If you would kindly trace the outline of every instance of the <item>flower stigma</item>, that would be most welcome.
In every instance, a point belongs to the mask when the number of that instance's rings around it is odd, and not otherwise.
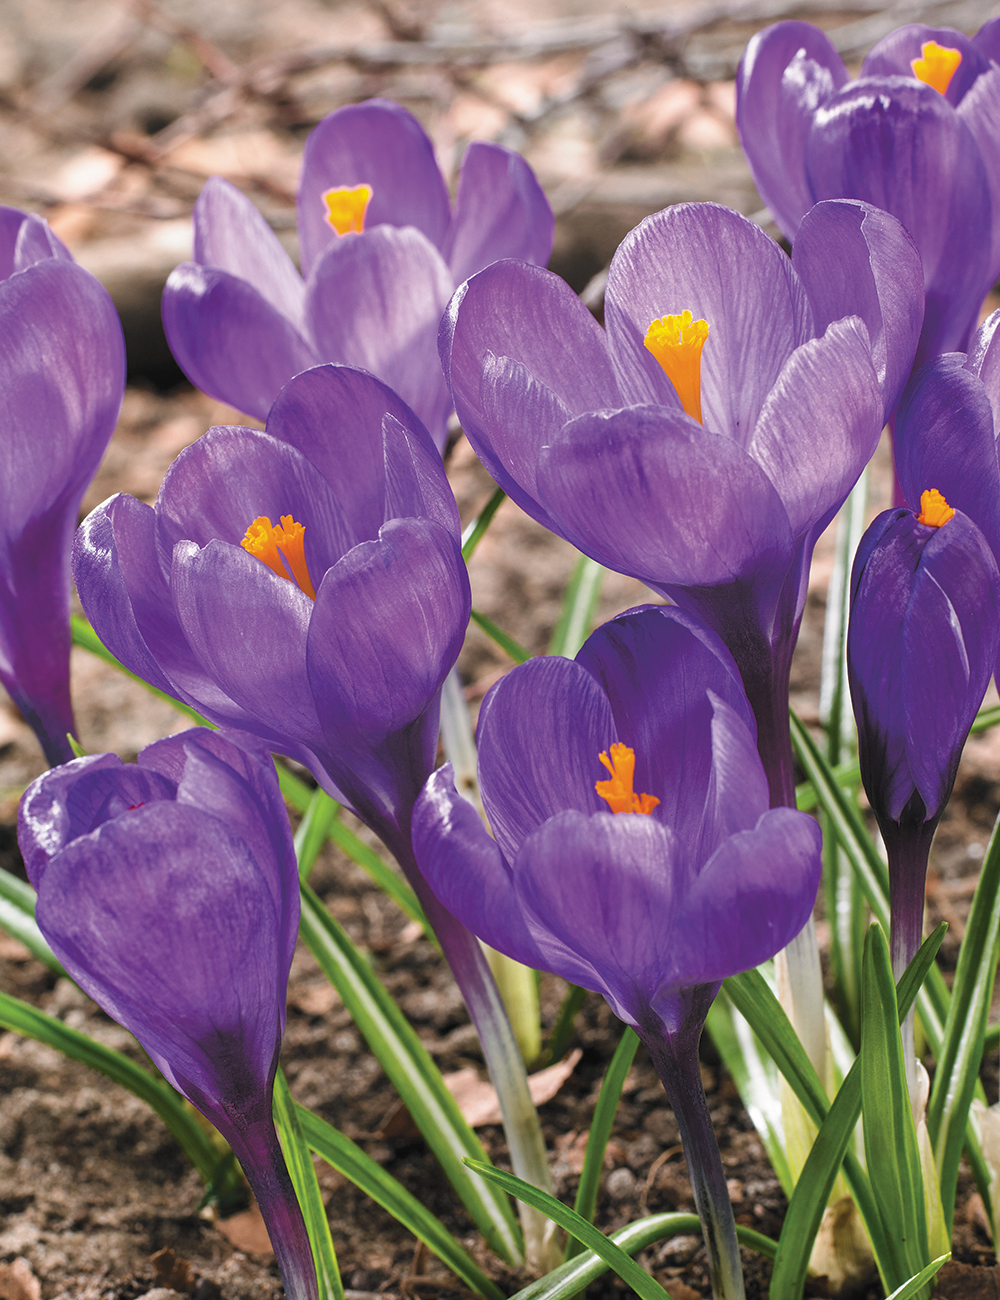
[[[270,519],[264,516],[257,517],[249,526],[240,544],[250,554],[264,563],[281,578],[294,582],[310,599],[315,600],[315,591],[308,571],[304,550],[304,527],[290,515],[281,517],[279,526],[272,526]]]
[[[322,199],[325,206],[324,218],[339,236],[351,232],[363,233],[367,208],[373,194],[372,186],[365,184],[360,184],[354,187],[334,187],[322,193]]]
[[[963,56],[959,50],[942,46],[933,41],[927,41],[922,46],[922,57],[911,61],[911,67],[916,78],[929,85],[943,95],[947,91],[951,81],[961,62]]]
[[[709,332],[707,319],[694,320],[690,310],[684,310],[680,315],[669,315],[653,320],[648,327],[644,341],[645,347],[651,352],[672,382],[685,412],[700,423],[702,422],[701,399],[701,353]]]
[[[599,796],[606,801],[613,813],[633,813],[649,815],[660,802],[659,798],[645,793],[636,795],[633,790],[635,751],[622,743],[613,743],[607,751],[601,752],[599,756],[601,762],[611,775],[610,779],[596,782],[595,789]]]
[[[955,514],[955,510],[949,506],[943,495],[936,489],[931,489],[921,494],[920,503],[921,510],[917,518],[917,522],[924,525],[934,527],[940,527],[947,523]]]

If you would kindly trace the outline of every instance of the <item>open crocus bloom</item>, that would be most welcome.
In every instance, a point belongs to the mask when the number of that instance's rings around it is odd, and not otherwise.
[[[888,850],[894,967],[899,975],[914,955],[921,941],[925,874],[931,839],[952,790],[962,749],[993,672],[1000,640],[1000,582],[996,561],[980,529],[934,488],[922,492],[919,515],[905,508],[883,512],[868,529],[859,547],[852,576],[851,613],[847,648],[851,693],[858,725],[861,775]]]
[[[606,566],[632,574],[703,618],[722,638],[736,659],[758,721],[758,736],[775,802],[793,802],[787,719],[787,673],[804,602],[806,576],[815,540],[842,503],[869,458],[909,371],[922,317],[922,279],[916,249],[896,220],[862,203],[820,203],[803,224],[791,261],[751,221],[713,204],[678,205],[647,219],[625,239],[612,261],[606,295],[606,334],[564,282],[541,269],[508,260],[485,269],[456,294],[442,329],[442,352],[464,430],[492,476],[525,511]]]
[[[484,701],[478,731],[480,787],[494,842],[473,810],[456,792],[447,766],[430,778],[414,813],[414,844],[420,868],[439,899],[486,942],[527,965],[552,971],[605,995],[618,1016],[642,1031],[653,1019],[675,1025],[685,989],[712,984],[766,960],[791,940],[810,916],[819,878],[819,830],[813,819],[789,809],[768,810],[767,784],[754,742],[754,723],[730,655],[711,633],[675,607],[645,607],[614,619],[592,635],[574,662],[555,657],[534,659],[507,674]]]
[[[483,703],[478,734],[480,788],[495,840],[491,839],[475,810],[457,792],[447,765],[431,776],[414,810],[413,840],[418,866],[443,904],[491,946],[523,962],[603,993],[618,1016],[636,1027],[657,1067],[678,1121],[708,1248],[714,1295],[739,1300],[743,1289],[731,1204],[698,1070],[698,1040],[721,979],[762,962],[789,942],[810,916],[820,876],[820,829],[808,816],[786,808],[768,810],[768,784],[755,748],[752,717],[731,657],[714,635],[677,608],[647,607],[621,616],[594,633],[573,662],[557,657],[534,659],[507,674]]]
[[[439,320],[456,285],[497,258],[518,257],[544,265],[552,248],[553,220],[550,207],[528,164],[514,152],[482,141],[471,144],[463,159],[453,211],[431,142],[418,121],[400,105],[377,99],[336,110],[321,121],[307,139],[298,202],[302,277],[253,203],[221,177],[209,179],[195,207],[194,262],[181,265],[169,278],[163,298],[164,323],[171,348],[188,377],[203,390],[263,420],[282,385],[295,374],[326,360],[344,363],[374,372],[405,399],[443,448],[450,400],[435,353]]]
[[[10,208],[0,208],[0,390],[5,395],[2,421],[3,471],[0,475],[0,681],[35,732],[51,765],[73,757],[66,733],[75,733],[69,686],[70,624],[70,555],[81,499],[96,471],[113,430],[124,391],[125,357],[121,326],[109,296],[95,278],[74,263],[71,256],[42,219]]]
[[[859,78],[853,81],[827,35],[807,23],[787,20],[766,29],[750,40],[737,77],[737,123],[758,191],[785,235],[793,240],[805,213],[819,200],[844,197],[862,199],[898,216],[912,236],[922,257],[927,309],[917,362],[967,345],[981,304],[1000,271],[1000,20],[993,19],[973,39],[953,30],[911,25],[891,33],[868,53]]]
[[[29,877],[38,891],[38,924],[69,974],[105,1011],[134,1034],[165,1077],[212,1121],[235,1150],[264,1214],[289,1298],[307,1300],[317,1294],[309,1242],[272,1122],[272,1091],[284,1027],[287,981],[299,925],[298,871],[288,821],[269,752],[251,737],[199,728],[146,747],[134,767],[107,753],[74,760],[40,777],[26,791],[20,808],[19,837]]]
[[[461,646],[471,604],[454,499],[430,436],[409,409],[377,379],[346,367],[322,366],[299,376],[282,391],[269,416],[267,433],[242,427],[214,428],[177,458],[165,478],[154,508],[119,494],[90,514],[77,537],[74,574],[84,607],[102,640],[131,670],[221,726],[236,726],[308,765],[320,781],[394,844],[436,752],[440,687]]]

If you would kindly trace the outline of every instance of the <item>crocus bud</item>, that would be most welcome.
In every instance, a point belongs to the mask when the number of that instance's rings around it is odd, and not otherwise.
[[[939,491],[924,491],[919,514],[903,508],[883,512],[863,537],[852,573],[852,598],[848,642],[848,672],[858,730],[862,780],[888,849],[894,970],[899,974],[919,947],[927,857],[936,825],[951,793],[962,748],[993,671],[1000,634],[998,571],[992,552],[978,527],[962,512],[953,511]]]
[[[311,1300],[318,1294],[308,1237],[272,1122],[272,1092],[285,1020],[286,989],[299,918],[298,874],[290,830],[270,755],[252,736],[196,729],[146,747],[133,767],[109,753],[77,759],[38,778],[26,791],[20,808],[19,837],[29,877],[38,891],[38,925],[70,975],[110,1016],[133,1033],[164,1076],[218,1128],[237,1154],[268,1227],[289,1300]]]

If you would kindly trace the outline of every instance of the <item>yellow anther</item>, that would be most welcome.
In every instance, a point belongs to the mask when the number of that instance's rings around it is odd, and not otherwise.
[[[927,526],[940,527],[947,523],[955,514],[955,510],[949,506],[943,495],[936,489],[931,489],[922,493],[920,501],[921,511],[917,518],[917,522]]]
[[[694,320],[690,310],[685,310],[679,315],[667,315],[651,322],[644,338],[645,346],[657,360],[673,384],[685,412],[700,423],[702,422],[701,401],[701,353],[709,332],[709,324],[705,319]]]
[[[911,60],[911,67],[915,77],[931,86],[943,95],[947,91],[951,81],[962,60],[962,55],[959,50],[942,46],[933,41],[928,41],[922,45],[922,58]]]
[[[606,801],[613,813],[625,813],[650,814],[661,801],[656,797],[645,793],[636,795],[633,791],[635,760],[634,750],[621,743],[615,743],[610,746],[610,754],[606,751],[599,755],[600,760],[610,774],[610,779],[596,782],[595,789],[599,796]]]
[[[264,516],[257,517],[249,526],[241,544],[246,551],[260,560],[282,578],[294,582],[311,599],[315,600],[315,592],[308,570],[304,552],[304,527],[289,516],[281,516],[280,526],[272,526],[270,519]]]
[[[360,184],[354,187],[338,187],[329,189],[322,194],[322,199],[326,207],[324,214],[326,220],[339,235],[363,231],[367,208],[373,194],[372,187],[366,184]]]

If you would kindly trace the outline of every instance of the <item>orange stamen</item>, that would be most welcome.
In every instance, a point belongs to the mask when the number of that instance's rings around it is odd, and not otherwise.
[[[709,333],[709,326],[707,320],[694,320],[690,309],[678,315],[668,315],[651,321],[644,340],[645,346],[657,360],[674,386],[685,412],[700,423],[702,422],[701,401],[701,360],[702,350]]]
[[[335,187],[324,192],[321,197],[326,206],[325,219],[340,236],[350,232],[363,233],[367,208],[373,194],[372,187],[366,184],[360,184],[354,187]]]
[[[647,794],[634,794],[633,789],[635,762],[635,751],[622,743],[615,743],[610,746],[610,754],[606,751],[599,755],[600,760],[610,774],[610,779],[596,782],[595,789],[599,796],[606,801],[613,813],[632,813],[649,815],[660,802],[660,798]]]
[[[933,41],[922,44],[922,58],[911,60],[911,67],[915,77],[932,87],[943,95],[947,92],[951,81],[962,60],[962,55],[959,50],[942,46]]]
[[[308,571],[304,550],[304,527],[289,515],[281,517],[280,526],[272,526],[269,517],[260,516],[251,523],[241,543],[243,548],[265,564],[281,578],[292,581],[311,599],[315,600],[315,591]]]
[[[931,489],[922,493],[920,501],[921,511],[917,518],[917,522],[927,526],[940,527],[947,523],[955,514],[955,510],[949,506],[943,495],[936,489]]]

